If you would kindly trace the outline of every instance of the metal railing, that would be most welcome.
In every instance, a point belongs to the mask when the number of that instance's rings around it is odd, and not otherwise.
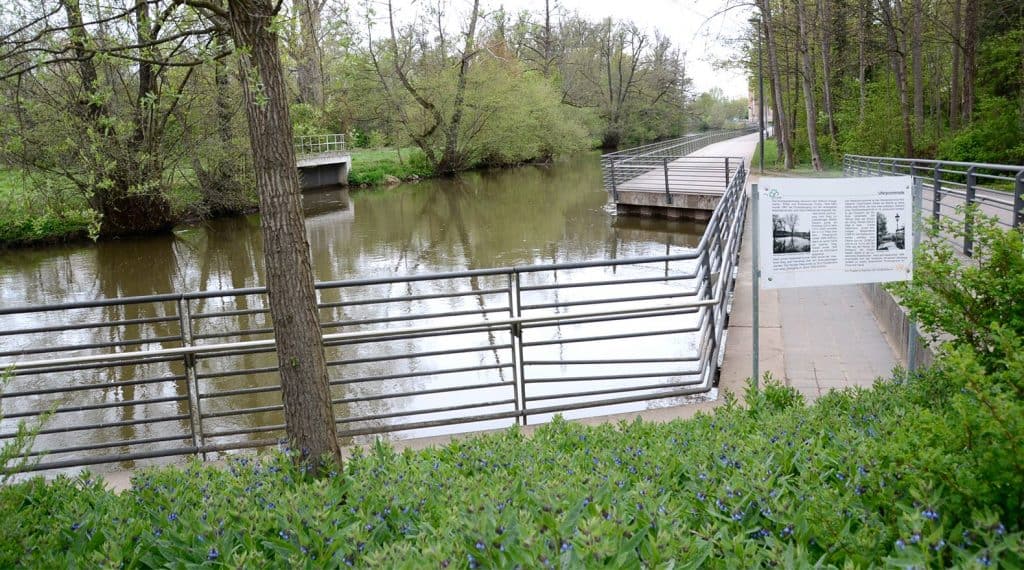
[[[723,353],[724,333],[746,203],[743,191],[746,171],[739,167],[696,248],[676,255],[323,282],[316,285],[339,437],[348,438],[399,431],[452,430],[451,426],[486,428],[540,420],[554,413],[600,407],[614,412],[616,406],[688,396],[711,390]],[[1,398],[0,444],[14,437],[18,422],[43,419],[32,457],[43,456],[30,470],[62,469],[86,465],[146,460],[184,455],[207,455],[278,444],[285,436],[273,330],[264,287],[0,309],[0,365],[12,374]]]
[[[911,175],[920,181],[924,190],[922,197],[922,209],[931,214],[932,219],[946,218],[964,225],[963,240],[958,245],[964,255],[973,255],[973,221],[971,212],[957,209],[969,205],[976,205],[979,213],[994,217],[1002,227],[1019,227],[1024,221],[1024,166],[868,156],[844,155],[843,166],[845,174],[858,176],[879,175]]]
[[[327,134],[325,135],[316,135],[300,136],[295,138],[294,143],[295,153],[297,158],[306,158],[315,156],[326,155],[341,154],[346,152],[345,134]]]
[[[708,145],[755,132],[756,128],[703,133],[602,155],[602,170],[604,186],[616,202],[620,192],[649,192],[664,193],[670,205],[673,193],[723,194],[743,163],[743,159],[738,157],[687,156]]]

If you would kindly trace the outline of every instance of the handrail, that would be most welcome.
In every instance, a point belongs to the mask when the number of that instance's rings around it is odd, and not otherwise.
[[[922,201],[922,208],[929,212],[933,220],[947,219],[963,224],[963,240],[955,243],[967,257],[973,256],[973,218],[975,209],[983,215],[994,217],[1000,226],[1016,228],[1024,224],[1024,165],[1014,165],[908,158],[868,156],[848,154],[843,157],[844,173],[856,176],[879,175],[911,175],[922,188]],[[973,206],[961,212],[956,211],[967,206]]]
[[[345,368],[345,374],[330,381],[339,412],[338,434],[344,437],[495,421],[522,423],[551,413],[704,393],[712,389],[724,348],[726,322],[746,206],[744,187],[746,171],[741,162],[695,249],[678,254],[320,282],[316,284],[329,369]],[[14,320],[0,339],[29,353],[74,354],[24,360],[13,350],[1,351],[14,377],[4,400],[7,418],[0,430],[0,441],[14,436],[11,421],[54,415],[41,430],[35,453],[52,455],[30,471],[189,454],[203,455],[276,444],[284,424],[273,415],[281,412],[273,332],[262,286],[239,289],[145,296],[0,309],[0,319]],[[563,351],[579,346],[593,351],[551,360],[551,346]],[[420,284],[395,297],[387,286]],[[441,300],[429,308],[416,304],[429,299]],[[237,379],[273,377],[271,383]],[[560,366],[561,374],[543,373],[553,365]],[[113,333],[93,334],[96,327],[106,327]],[[610,272],[632,264],[637,270]],[[68,378],[57,385],[47,377]],[[380,368],[391,361],[402,366]]]
[[[328,154],[344,153],[346,150],[345,134],[325,134],[323,135],[305,135],[295,137],[294,142],[295,153],[297,158],[301,158]]]

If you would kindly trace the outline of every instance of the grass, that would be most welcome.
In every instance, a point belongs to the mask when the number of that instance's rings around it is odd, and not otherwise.
[[[57,181],[33,178],[17,170],[0,170],[0,246],[25,245],[56,242],[81,238],[87,235],[93,217],[82,198],[61,187]]]
[[[805,162],[797,162],[793,169],[786,170],[780,157],[776,140],[772,138],[767,138],[764,145],[765,151],[764,165],[766,174],[777,176],[789,176],[798,175],[802,177],[838,177],[843,175],[841,169],[833,169],[826,164],[826,170],[820,171],[814,171],[809,159]],[[761,143],[757,144],[751,162],[751,172],[759,172]]]
[[[400,149],[389,148],[377,149],[351,149],[352,163],[349,175],[349,184],[354,186],[383,184],[389,175],[402,181],[417,178],[430,177],[432,173],[421,150],[415,147],[407,147]],[[401,161],[398,159],[401,152]]]

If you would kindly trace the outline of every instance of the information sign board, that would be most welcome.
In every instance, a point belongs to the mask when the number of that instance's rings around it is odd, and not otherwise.
[[[759,183],[758,232],[755,243],[759,247],[760,285],[763,289],[884,282],[909,280],[912,274],[913,236],[913,179],[909,176],[824,179],[762,178]]]

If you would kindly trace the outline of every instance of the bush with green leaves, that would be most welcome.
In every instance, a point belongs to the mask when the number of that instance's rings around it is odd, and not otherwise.
[[[967,347],[981,362],[990,364],[1007,356],[1002,350],[1008,336],[1024,339],[1024,233],[1019,229],[1002,230],[995,219],[981,214],[976,207],[965,210],[960,208],[954,217],[959,219],[972,218],[973,256],[964,258],[958,251],[966,235],[964,222],[944,217],[925,228],[925,238],[915,257],[913,281],[892,285],[891,289],[911,312],[935,347],[947,344],[950,349],[960,346]]]
[[[528,438],[517,429],[421,451],[396,452],[383,443],[352,456],[340,470],[315,480],[281,453],[232,460],[227,468],[200,464],[137,473],[132,488],[116,495],[90,474],[47,482],[37,479],[0,489],[0,566],[46,567],[123,566],[333,567],[340,566],[413,568],[430,567],[710,567],[903,566],[1021,566],[1024,562],[1019,492],[992,472],[1014,460],[1011,446],[996,439],[984,447],[964,447],[959,415],[947,413],[948,390],[936,391],[944,371],[938,375],[881,383],[870,389],[832,393],[806,408],[793,390],[773,385],[747,393],[745,408],[732,401],[712,415],[663,424],[639,422],[589,427],[557,419]]]

